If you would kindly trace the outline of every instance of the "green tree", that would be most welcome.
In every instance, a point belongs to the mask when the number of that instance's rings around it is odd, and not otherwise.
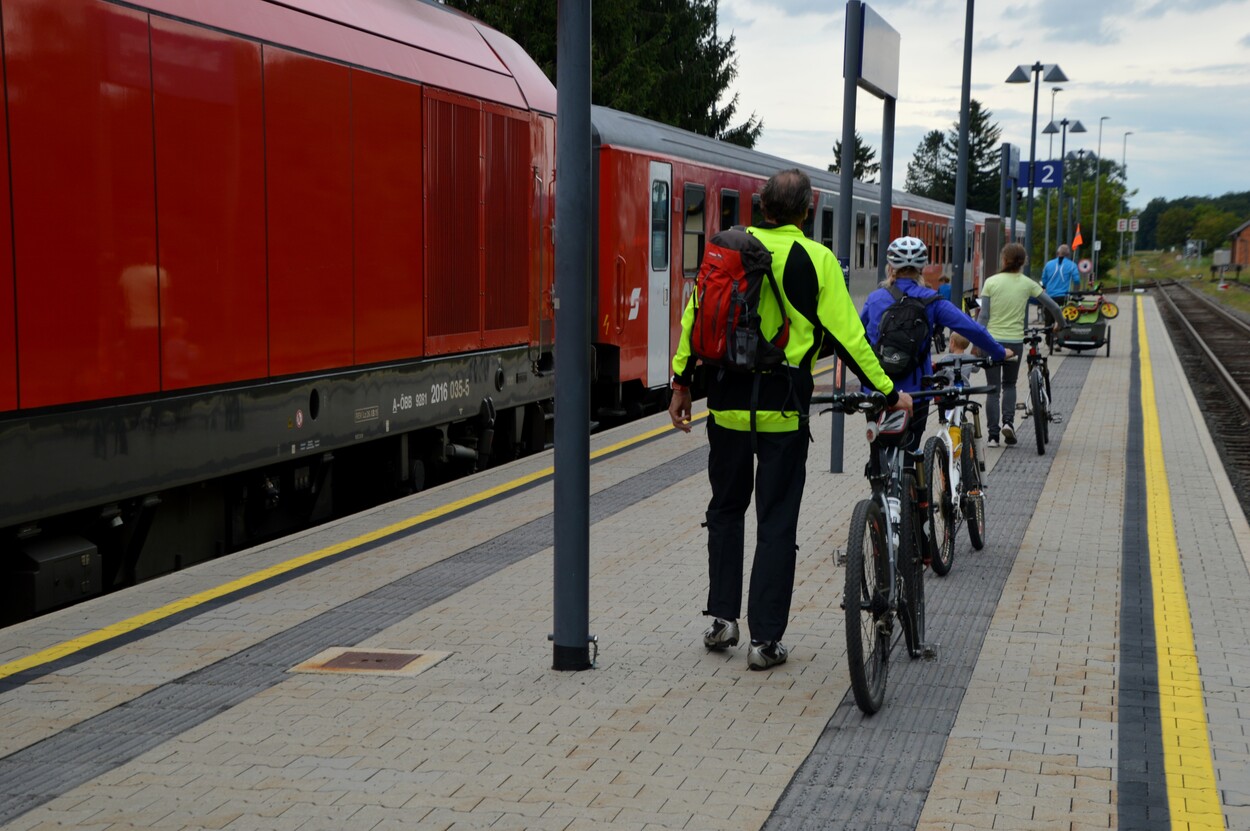
[[[1000,142],[1002,129],[991,121],[992,113],[984,108],[979,101],[973,98],[970,102],[968,136],[969,142],[967,208],[990,213],[997,213],[1000,201],[999,194],[1002,183],[1000,164],[1001,152]],[[957,119],[946,136],[942,148],[944,162],[950,168],[952,181],[958,169],[958,153],[959,123]]]
[[[880,171],[880,163],[875,161],[876,155],[876,150],[865,143],[857,130],[854,135],[855,143],[853,175],[856,180],[865,181],[876,181],[869,177],[875,177]],[[834,148],[835,163],[828,165],[828,171],[836,173],[841,173],[842,141],[836,140]]]
[[[1209,204],[1196,207],[1193,212],[1192,238],[1203,241],[1205,250],[1213,251],[1227,244],[1229,235],[1242,221],[1238,216]]]
[[[763,124],[754,114],[739,122],[737,93],[725,99],[738,71],[733,36],[723,40],[717,35],[717,0],[617,0],[595,6],[592,18],[592,99],[595,103],[752,148],[762,134]],[[505,4],[492,0],[444,0],[446,5],[466,12],[515,39],[554,82],[556,77],[557,4],[547,0],[514,0]]]
[[[1157,247],[1167,248],[1182,245],[1189,239],[1194,223],[1193,212],[1187,208],[1179,206],[1174,206],[1163,211],[1159,216],[1157,226]]]
[[[942,156],[944,137],[940,130],[934,130],[927,133],[921,141],[908,165],[904,186],[905,190],[911,193],[947,202],[954,201],[954,171],[945,166]]]

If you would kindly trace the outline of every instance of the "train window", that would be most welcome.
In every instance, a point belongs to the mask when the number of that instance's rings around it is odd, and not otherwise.
[[[687,184],[684,190],[685,217],[683,239],[683,274],[690,279],[696,278],[702,257],[706,230],[705,191],[704,186]]]
[[[911,233],[910,229],[911,225],[908,214],[905,210],[901,215],[900,228],[900,236],[910,236]]]
[[[720,198],[720,230],[725,230],[740,222],[740,201],[738,191],[722,190]]]
[[[808,239],[813,239],[815,235],[815,212],[810,206],[805,219],[804,219],[802,227],[804,234]]]
[[[879,241],[880,237],[879,230],[879,222],[873,222],[871,226],[870,241],[869,249],[867,254],[868,260],[867,266],[874,269],[877,265],[877,255],[879,248]]]
[[[669,186],[667,182],[657,180],[652,182],[651,199],[651,262],[652,270],[663,270],[668,268],[669,254],[669,213]]]
[[[937,264],[943,264],[945,261],[944,253],[945,249],[945,241],[946,229],[940,225],[938,228],[939,237],[938,244],[934,247],[933,254],[933,261]]]
[[[866,229],[866,215],[860,211],[856,216],[855,256],[854,268],[861,269],[865,267]]]
[[[821,211],[821,230],[820,243],[832,251],[834,247],[834,212],[832,208],[823,208]]]
[[[752,215],[751,224],[754,226],[762,225],[765,221],[761,205],[761,197],[757,194],[752,194]]]

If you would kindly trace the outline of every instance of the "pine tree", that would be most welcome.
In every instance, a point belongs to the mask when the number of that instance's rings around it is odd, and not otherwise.
[[[954,196],[954,169],[946,166],[943,156],[944,137],[940,130],[932,130],[925,135],[916,150],[908,166],[904,189],[913,194],[952,203]]]
[[[870,181],[879,173],[881,165],[875,161],[876,150],[865,143],[861,135],[856,131],[854,135],[855,145],[853,175],[856,180],[863,181]],[[828,170],[835,173],[841,173],[842,141],[836,140],[834,148],[834,163],[827,166]]]

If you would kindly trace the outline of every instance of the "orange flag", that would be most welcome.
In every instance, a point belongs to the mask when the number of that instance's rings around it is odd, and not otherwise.
[[[1083,239],[1082,237],[1079,222],[1076,227],[1075,235],[1074,236],[1072,246],[1074,249],[1077,248],[1083,244]]]

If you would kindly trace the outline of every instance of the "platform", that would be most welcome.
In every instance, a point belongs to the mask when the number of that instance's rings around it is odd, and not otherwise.
[[[744,648],[710,654],[701,644],[706,583],[706,436],[673,431],[664,414],[592,437],[590,631],[599,637],[597,668],[572,674],[552,671],[552,456],[538,455],[282,540],[0,631],[0,825],[5,829],[592,829],[1250,829],[1250,614],[1250,535],[1151,298],[1124,296],[1110,351],[1052,357],[1055,408],[1064,415],[1046,456],[1037,456],[1025,421],[1018,446],[990,451],[986,548],[973,553],[962,531],[950,576],[927,575],[928,627],[941,652],[935,662],[911,662],[896,648],[884,710],[864,718],[849,695],[836,549],[844,543],[852,506],[868,489],[861,473],[867,449],[859,429],[846,431],[844,474],[829,474],[829,415],[815,418],[786,665],[749,673]],[[308,671],[336,646],[373,653],[344,670]],[[424,657],[393,670],[388,653],[416,650]]]

